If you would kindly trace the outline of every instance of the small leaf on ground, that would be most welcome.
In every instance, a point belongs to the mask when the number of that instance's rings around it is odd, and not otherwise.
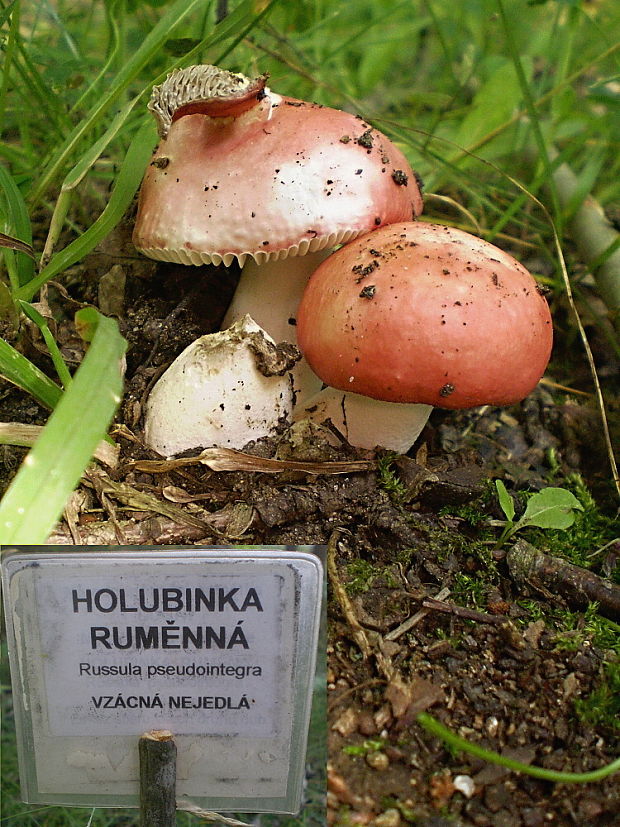
[[[508,521],[512,522],[515,515],[514,501],[508,492],[504,484],[501,480],[496,480],[495,484],[497,491],[500,505]]]
[[[570,527],[573,523],[575,518],[574,510],[582,511],[583,507],[577,498],[568,490],[554,487],[550,487],[539,492],[531,497],[527,505],[525,512],[519,521],[518,526],[535,526],[540,528],[563,529]]]

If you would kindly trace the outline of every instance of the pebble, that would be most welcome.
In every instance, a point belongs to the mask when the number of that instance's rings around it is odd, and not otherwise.
[[[371,752],[366,755],[366,763],[375,770],[382,771],[387,770],[390,764],[389,758],[385,753],[377,751],[378,752]]]
[[[385,811],[374,819],[372,823],[374,827],[400,827],[401,823],[401,819],[399,811],[393,808],[390,808]]]
[[[453,785],[455,789],[463,794],[468,800],[474,795],[475,789],[475,784],[472,778],[467,775],[457,775],[453,780]]]

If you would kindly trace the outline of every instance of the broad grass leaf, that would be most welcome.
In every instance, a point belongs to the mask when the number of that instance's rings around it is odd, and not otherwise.
[[[519,527],[528,526],[550,529],[566,529],[573,524],[575,517],[575,510],[583,511],[583,507],[577,498],[568,490],[555,487],[550,487],[535,494],[529,499],[526,510],[518,523]]]
[[[92,250],[113,229],[123,216],[130,204],[143,176],[147,164],[157,141],[154,124],[149,116],[135,135],[122,164],[107,205],[101,214],[81,236],[53,256],[49,263],[42,269],[38,275],[20,289],[19,298],[29,301],[43,284],[80,260]]]
[[[490,77],[484,82],[471,103],[470,110],[461,123],[454,139],[458,145],[466,147],[475,144],[511,117],[522,101],[522,94],[516,70],[512,62],[507,59],[493,62],[494,68],[490,70]],[[528,77],[531,72],[531,66],[526,65],[525,70]],[[527,64],[532,63],[525,58]]]
[[[358,69],[358,81],[362,92],[366,92],[389,77],[390,68],[394,65],[404,46],[403,41],[393,38],[373,43],[363,50]]]
[[[45,375],[42,371],[22,354],[5,341],[0,338],[0,375],[9,381],[27,392],[46,408],[53,409],[59,401],[62,395],[62,389]]]
[[[11,174],[5,167],[0,166],[0,231],[15,237],[28,246],[32,247],[32,230],[27,208],[20,190]],[[31,257],[22,252],[10,253],[15,256],[15,262],[19,284],[23,284],[32,278],[34,271],[34,263]]]
[[[123,360],[127,342],[120,336],[117,321],[98,315],[97,324],[90,346],[69,387],[62,396],[41,434],[0,503],[0,535],[4,543],[27,544],[43,544],[61,513],[67,499],[79,481],[99,442],[105,435],[122,395]]]

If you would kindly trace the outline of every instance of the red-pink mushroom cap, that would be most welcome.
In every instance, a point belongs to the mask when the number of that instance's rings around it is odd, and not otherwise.
[[[249,255],[259,263],[331,247],[384,224],[413,219],[423,211],[419,184],[403,154],[391,141],[360,118],[344,112],[274,94],[265,87],[265,78],[250,79],[209,66],[197,66],[173,72],[161,86],[155,87],[150,106],[158,121],[162,139],[151,161],[142,184],[133,242],[142,253],[156,259],[192,264],[244,262]]]
[[[329,386],[385,401],[419,403],[446,408],[467,408],[484,404],[509,405],[522,399],[530,393],[545,372],[552,348],[552,324],[548,306],[533,277],[514,258],[489,243],[457,229],[419,222],[383,227],[344,246],[324,261],[310,278],[297,314],[298,343],[314,372]]]

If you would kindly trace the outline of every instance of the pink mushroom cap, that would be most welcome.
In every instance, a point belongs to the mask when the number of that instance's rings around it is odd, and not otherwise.
[[[389,139],[355,115],[317,105],[276,95],[264,88],[264,79],[246,80],[249,91],[228,101],[222,94],[203,102],[187,91],[188,80],[183,80],[181,102],[170,113],[166,134],[156,151],[143,179],[134,234],[135,247],[150,257],[189,264],[243,262],[248,255],[259,263],[330,247],[382,225],[414,218],[423,211],[419,185],[404,155]],[[194,72],[215,67],[190,67]]]
[[[484,404],[509,405],[526,397],[541,379],[549,360],[552,346],[552,323],[548,306],[533,277],[519,262],[493,245],[458,229],[418,222],[383,227],[349,243],[327,258],[310,278],[297,315],[298,344],[315,373],[331,387],[391,402],[423,403],[444,408],[467,408]]]

